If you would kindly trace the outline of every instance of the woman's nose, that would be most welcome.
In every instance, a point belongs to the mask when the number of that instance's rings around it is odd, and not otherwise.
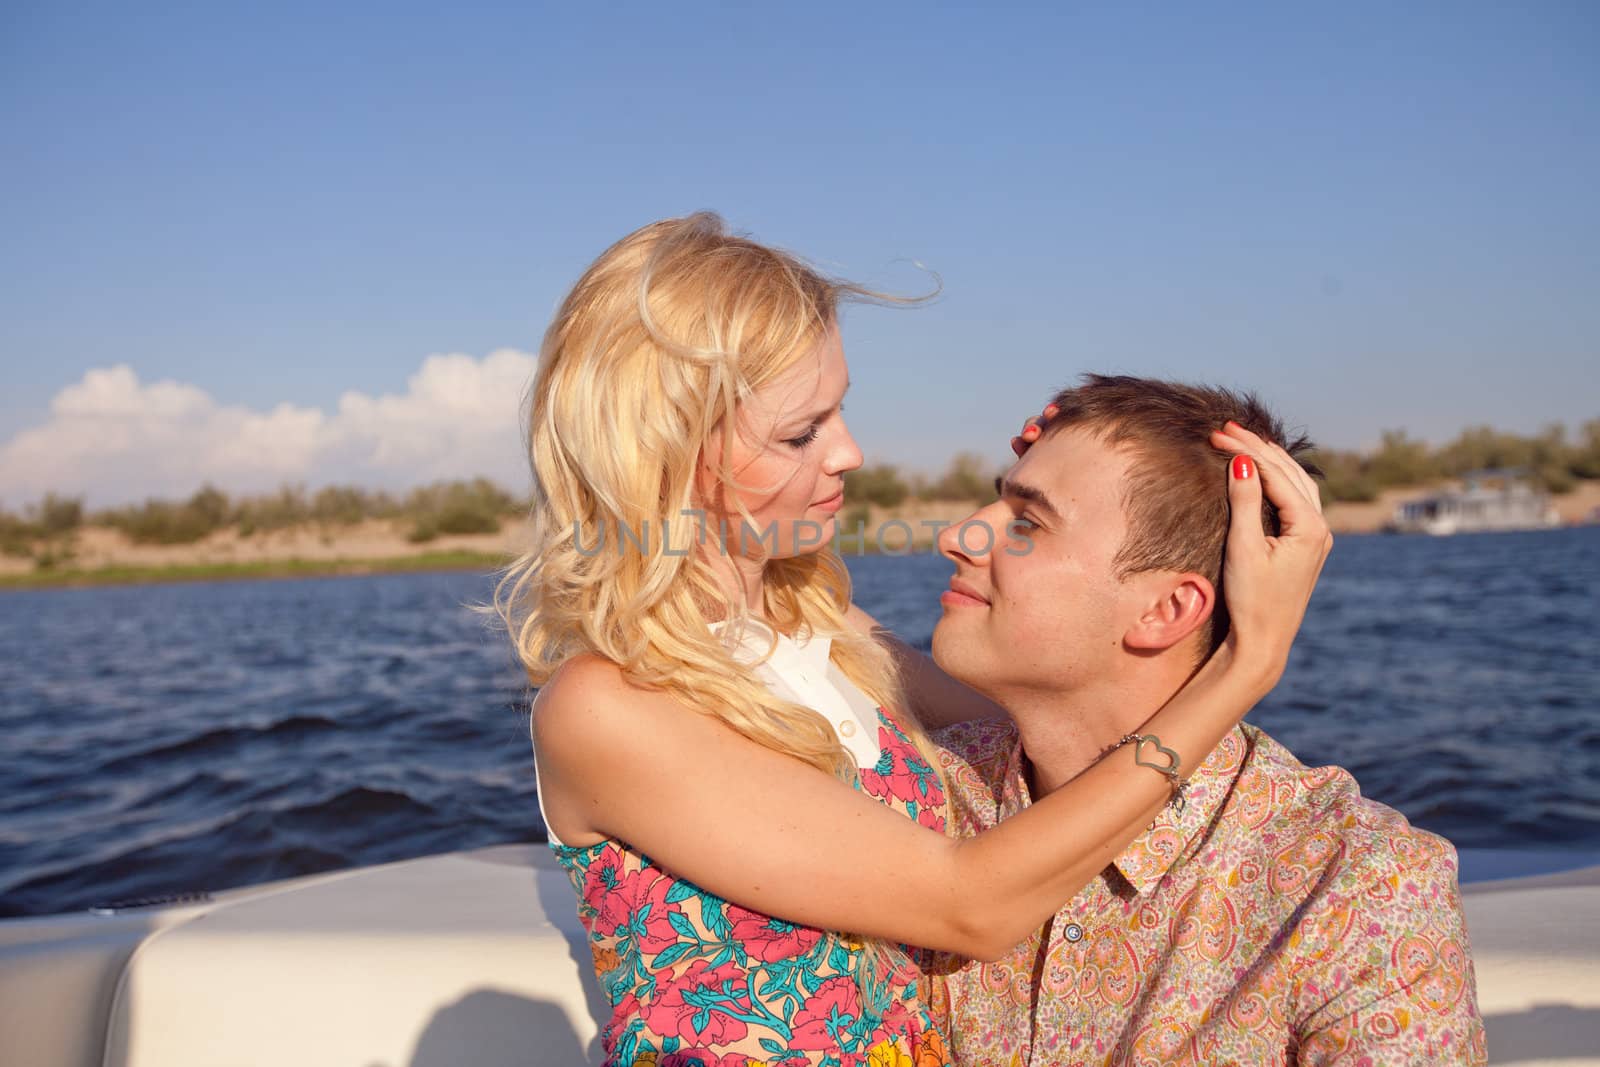
[[[863,465],[864,457],[848,428],[841,419],[840,424],[841,433],[829,453],[829,473],[842,473],[858,469]]]

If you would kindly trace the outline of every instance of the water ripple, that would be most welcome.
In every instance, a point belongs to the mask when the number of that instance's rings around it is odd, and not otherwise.
[[[528,692],[504,642],[463,606],[487,597],[491,586],[479,575],[446,574],[30,592],[0,596],[0,720],[11,758],[0,766],[0,916],[64,911],[116,898],[228,886],[482,845],[541,839],[528,743]],[[1465,847],[1596,847],[1600,836],[1600,528],[1446,539],[1344,537],[1331,558],[1284,679],[1252,717],[1310,764],[1339,763],[1355,772],[1365,792]],[[852,558],[857,598],[874,616],[926,651],[951,566],[936,556]]]

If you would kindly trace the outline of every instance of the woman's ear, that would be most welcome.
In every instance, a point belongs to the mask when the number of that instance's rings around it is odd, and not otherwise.
[[[1215,589],[1210,580],[1196,572],[1162,574],[1151,590],[1152,595],[1145,610],[1123,636],[1126,647],[1150,651],[1163,651],[1178,644],[1193,634],[1210,619],[1215,605]]]

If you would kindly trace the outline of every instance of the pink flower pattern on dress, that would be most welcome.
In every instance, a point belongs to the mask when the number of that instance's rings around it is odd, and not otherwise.
[[[679,935],[673,924],[673,915],[680,910],[666,900],[671,885],[653,873],[640,870],[629,872],[621,876],[616,887],[603,898],[599,911],[603,929],[609,929],[620,938],[630,938],[642,953],[653,955],[664,951],[678,941]]]
[[[739,967],[730,961],[714,968],[703,959],[697,959],[642,1010],[645,1022],[654,1031],[668,1038],[676,1037],[695,1046],[734,1045],[748,1033],[748,1023],[740,1016],[748,1016],[751,1010],[747,983]]]
[[[822,936],[821,932],[813,928],[793,924],[730,904],[728,909],[732,924],[733,937],[747,946],[747,951],[768,963],[800,955],[814,947]]]
[[[861,1015],[861,990],[855,981],[848,977],[836,977],[825,980],[814,994],[809,997],[790,1022],[792,1032],[791,1043],[797,1050],[822,1050],[845,1047],[844,1039]]]
[[[870,996],[857,980],[864,948],[837,933],[794,924],[729,903],[672,874],[621,841],[607,840],[584,849],[550,845],[572,880],[600,979],[614,1009],[600,1036],[607,1064],[651,1063],[659,1067],[748,1067],[752,1064],[781,1064],[796,1067],[876,1067],[881,1064],[951,1067],[944,1039],[933,1026],[922,996],[924,984],[918,970],[906,960],[875,976]],[[937,775],[893,719],[880,708],[880,761],[860,775],[863,791],[933,831],[944,832],[944,795]]]

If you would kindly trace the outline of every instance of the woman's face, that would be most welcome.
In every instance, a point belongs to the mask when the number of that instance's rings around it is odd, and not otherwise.
[[[750,557],[763,550],[773,559],[815,552],[832,540],[843,499],[843,474],[862,465],[862,456],[842,417],[842,401],[850,381],[837,324],[831,324],[815,348],[778,377],[761,387],[741,406],[737,419],[731,470],[737,487],[718,484],[714,468],[723,446],[723,427],[711,434],[701,471],[708,526],[724,520],[727,533],[721,540],[728,554]],[[754,523],[740,517],[735,501],[743,503]],[[708,542],[718,534],[708,528]]]

